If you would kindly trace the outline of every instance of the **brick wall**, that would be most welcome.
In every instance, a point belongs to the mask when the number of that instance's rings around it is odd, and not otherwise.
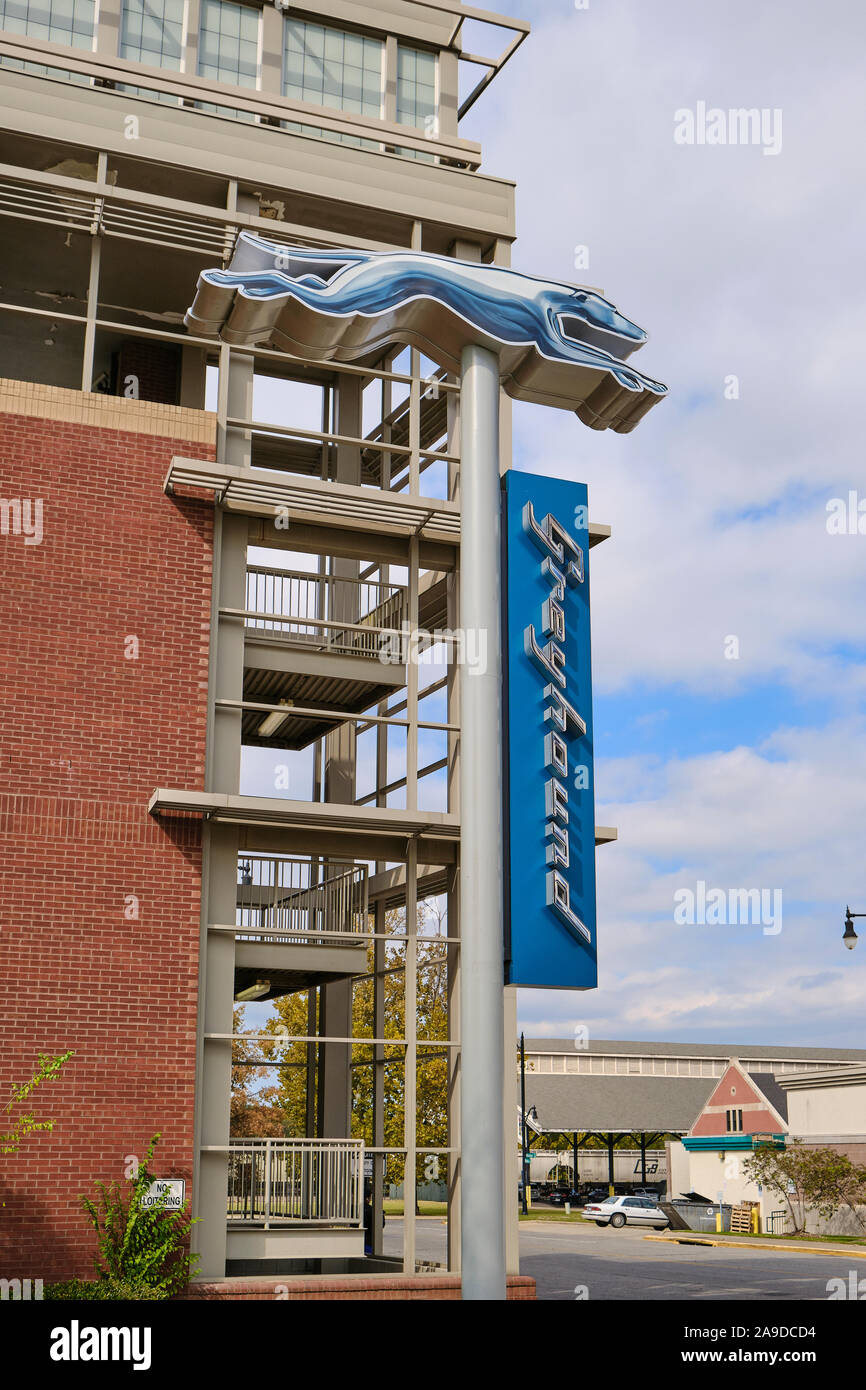
[[[0,659],[3,716],[0,731],[0,1013],[3,1019],[0,1096],[32,1073],[37,1052],[76,1051],[59,1080],[37,1091],[31,1108],[56,1122],[54,1131],[29,1137],[17,1156],[0,1158],[0,1275],[49,1279],[90,1273],[93,1239],[77,1200],[98,1179],[121,1178],[126,1155],[142,1155],[152,1132],[163,1131],[155,1172],[191,1176],[200,886],[200,826],[196,820],[156,821],[147,815],[148,796],[156,786],[203,787],[213,508],[203,501],[165,497],[161,485],[173,453],[214,457],[198,426],[172,439],[154,432],[155,408],[39,387],[32,406],[22,397],[22,413],[0,413],[0,499],[42,500],[42,540],[28,545],[12,510],[0,513]],[[15,392],[5,388],[0,397],[6,412]],[[177,429],[193,412],[176,411]]]
[[[742,1132],[754,1134],[780,1132],[780,1120],[767,1108],[766,1099],[743,1075],[737,1068],[730,1066],[709,1098],[690,1132],[696,1136],[713,1136],[726,1134],[726,1110],[742,1110]]]

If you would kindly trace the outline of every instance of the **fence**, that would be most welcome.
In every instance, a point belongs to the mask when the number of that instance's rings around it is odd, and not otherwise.
[[[247,629],[278,636],[289,643],[319,650],[378,658],[383,637],[402,630],[403,623],[408,617],[408,592],[405,587],[359,579],[281,570],[263,566],[247,568]]]
[[[328,1226],[361,1226],[363,1222],[363,1189],[364,1145],[362,1140],[267,1139],[232,1140],[229,1151],[227,1216],[232,1221],[268,1227],[294,1222]]]
[[[238,935],[238,939],[261,941],[271,937],[290,937],[295,944],[325,944],[341,936],[356,936],[367,931],[367,899],[368,870],[367,865],[281,856],[250,855],[239,860],[236,906],[236,926],[250,929]]]

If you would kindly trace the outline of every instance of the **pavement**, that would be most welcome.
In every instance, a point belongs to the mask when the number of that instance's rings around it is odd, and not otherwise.
[[[831,1296],[834,1280],[863,1276],[863,1266],[854,1258],[849,1268],[842,1259],[827,1260],[825,1250],[790,1249],[787,1242],[758,1248],[745,1241],[718,1241],[717,1236],[694,1233],[700,1244],[683,1244],[668,1236],[649,1236],[644,1229],[600,1229],[589,1223],[539,1222],[520,1223],[521,1273],[535,1278],[540,1301],[608,1300],[686,1301],[827,1301]],[[445,1219],[428,1218],[417,1221],[417,1258],[444,1264],[446,1244]],[[402,1218],[387,1218],[384,1247],[389,1255],[402,1253]],[[846,1255],[855,1253],[844,1248],[833,1253]]]
[[[856,1259],[866,1259],[866,1245],[842,1244],[835,1245],[826,1241],[808,1241],[798,1242],[792,1239],[782,1239],[764,1236],[746,1236],[686,1231],[678,1231],[662,1234],[647,1234],[645,1238],[657,1242],[697,1245],[737,1247],[747,1249],[775,1250],[784,1253],[798,1253],[823,1256],[838,1256]]]

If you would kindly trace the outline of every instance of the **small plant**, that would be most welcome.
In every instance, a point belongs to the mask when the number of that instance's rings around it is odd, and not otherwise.
[[[111,1278],[94,1280],[73,1279],[54,1284],[46,1285],[44,1291],[44,1301],[94,1301],[98,1300],[111,1301],[158,1301],[166,1296],[157,1289],[141,1284],[132,1284],[125,1281]]]
[[[12,1116],[13,1109],[27,1099],[42,1083],[57,1079],[63,1066],[75,1054],[70,1050],[61,1055],[39,1054],[36,1072],[30,1079],[19,1085],[13,1085],[11,1096],[2,1113]],[[30,1133],[52,1131],[55,1120],[37,1121],[33,1112],[13,1116],[13,1129],[0,1133],[0,1154],[16,1153],[24,1140]]]
[[[194,1221],[186,1211],[167,1211],[168,1191],[163,1192],[155,1202],[145,1205],[144,1200],[156,1180],[150,1171],[150,1163],[160,1135],[156,1134],[151,1140],[143,1161],[125,1193],[117,1181],[110,1184],[96,1182],[97,1200],[82,1196],[81,1204],[97,1235],[98,1253],[94,1263],[99,1281],[147,1291],[143,1296],[168,1298],[185,1287],[199,1257],[189,1255],[188,1238]],[[138,1293],[124,1293],[116,1296],[138,1298]]]

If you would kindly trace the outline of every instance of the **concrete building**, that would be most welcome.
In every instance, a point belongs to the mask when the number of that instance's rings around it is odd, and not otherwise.
[[[781,1080],[780,1085],[787,1098],[789,1132],[811,1146],[836,1148],[860,1165],[866,1163],[866,1069],[862,1065],[791,1076]]]
[[[3,438],[2,633],[7,684],[3,739],[5,1080],[29,1076],[37,1051],[76,1054],[43,1103],[56,1125],[4,1166],[4,1272],[49,1278],[88,1273],[92,1242],[77,1199],[96,1180],[118,1179],[159,1130],[158,1174],[186,1179],[202,1276],[243,1269],[349,1268],[364,1255],[363,1184],[372,1192],[374,1253],[380,1257],[382,1184],[437,1163],[449,1186],[449,1268],[460,1267],[460,925],[458,919],[460,669],[453,646],[443,643],[433,675],[413,659],[380,660],[383,638],[460,628],[460,382],[412,350],[386,347],[358,366],[319,366],[274,349],[234,348],[182,329],[201,269],[228,264],[240,230],[307,247],[409,248],[507,266],[514,232],[514,186],[481,170],[481,149],[461,135],[460,120],[528,31],[526,24],[440,0],[312,0],[287,12],[260,0],[0,0],[0,237],[5,265],[0,303],[0,428]],[[307,1022],[282,1054],[305,1073],[304,1131],[281,1141],[235,1140],[229,1130],[234,999],[277,997],[303,995]],[[443,1141],[416,1107],[419,1076],[445,1059],[448,1127]],[[419,977],[442,971],[447,1028],[428,1035],[418,1007]],[[353,1082],[366,1069],[371,1097],[367,1135],[352,1134]],[[401,1028],[385,1015],[385,982],[402,979]],[[400,1268],[416,1271],[413,1205],[409,1204]],[[352,1023],[359,990],[371,997],[372,1029],[359,1036]],[[401,1132],[386,1143],[386,1106],[399,1088]],[[517,1270],[514,1178],[509,1195],[509,1268]],[[510,1143],[517,1089],[510,1065],[504,1081]],[[502,469],[510,463],[508,403],[502,398]],[[508,1048],[515,1034],[513,990],[505,1019]],[[478,58],[475,36],[488,32],[490,59]],[[422,904],[437,903],[438,915],[419,927]]]

